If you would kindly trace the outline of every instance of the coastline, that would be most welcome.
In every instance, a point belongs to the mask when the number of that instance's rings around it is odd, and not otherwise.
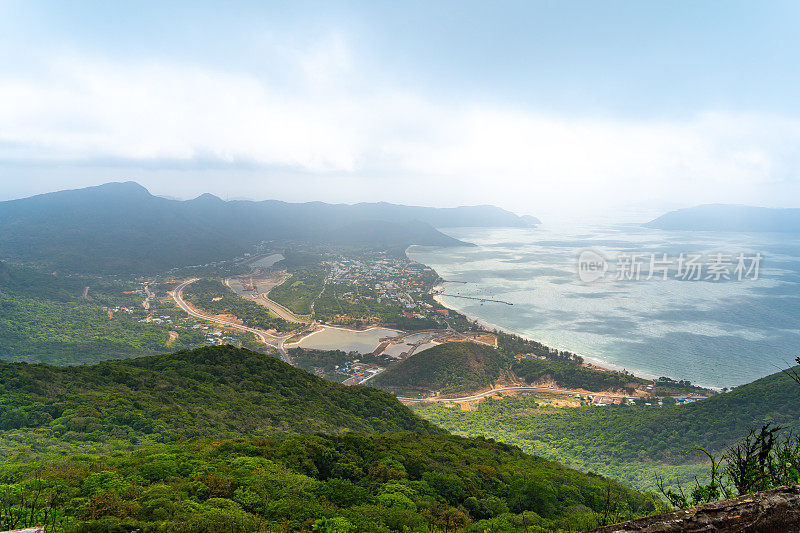
[[[464,311],[454,304],[449,304],[445,302],[442,294],[436,294],[432,296],[436,303],[449,310],[460,314],[477,323],[482,327],[491,331],[496,330],[509,334],[516,335],[527,340],[541,343],[545,346],[556,349],[548,344],[516,331],[491,323],[480,317]],[[605,371],[617,372],[628,370],[596,356],[588,356],[567,348],[560,348],[580,356],[587,363],[598,369]],[[420,263],[431,269],[439,276],[439,281],[433,288],[435,291],[444,290],[444,286],[448,283],[458,283],[453,281],[447,280],[441,277],[433,266],[422,263]],[[627,371],[636,377],[649,380],[656,380],[659,376],[638,370],[634,372]],[[408,260],[419,263],[408,255],[409,250],[418,245],[410,245],[404,252]],[[716,390],[716,388],[703,385],[694,384],[701,387]]]
[[[547,347],[555,349],[554,347],[531,337],[527,335],[493,323],[489,322],[482,318],[471,314],[460,309],[454,305],[445,303],[441,296],[437,294],[433,298],[441,306],[465,316],[490,331],[495,330],[505,333],[515,335],[527,340],[537,342]],[[568,351],[581,357],[585,363],[589,363],[595,368],[605,371],[616,372],[621,372],[627,369],[625,369],[598,357],[594,356],[589,356],[564,348],[563,351]],[[652,375],[642,372],[628,372],[636,377],[649,380],[655,380],[658,376]]]

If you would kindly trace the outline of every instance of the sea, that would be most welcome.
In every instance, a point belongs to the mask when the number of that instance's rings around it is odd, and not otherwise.
[[[444,247],[411,247],[406,254],[412,259],[433,267],[444,280],[442,300],[445,304],[489,326],[522,335],[558,349],[572,351],[597,364],[653,378],[664,376],[718,389],[734,387],[789,367],[800,353],[800,234],[670,231],[648,228],[638,224],[572,225],[525,228],[440,228],[444,233],[476,246]]]

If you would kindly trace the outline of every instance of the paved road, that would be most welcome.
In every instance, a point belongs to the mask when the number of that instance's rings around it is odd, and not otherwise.
[[[585,395],[588,393],[572,390],[546,387],[526,386],[514,386],[512,387],[506,387],[498,388],[469,396],[454,398],[443,398],[437,397],[420,399],[420,398],[397,397],[400,401],[412,403],[413,402],[466,402],[481,399],[495,394],[500,392],[529,391],[573,395],[578,394]],[[590,393],[596,395],[612,398],[636,398],[632,396],[621,396],[598,393]]]
[[[267,307],[274,313],[281,318],[287,321],[296,323],[307,324],[311,323],[310,319],[294,313],[284,306],[268,298],[268,293],[262,293],[260,297],[264,302],[266,307]]]
[[[288,363],[292,364],[291,358],[284,348],[284,341],[292,335],[290,334],[279,336],[273,335],[263,330],[246,326],[199,311],[192,307],[183,299],[182,294],[184,288],[198,279],[192,279],[179,285],[173,292],[173,298],[178,306],[191,316],[213,322],[243,331],[249,332],[255,334],[261,341],[270,346],[277,348],[283,360]]]
[[[290,322],[294,322],[298,324],[310,324],[311,320],[309,317],[296,314],[286,307],[273,300],[269,299],[268,293],[262,291],[256,299],[256,302],[262,305],[283,319]],[[234,278],[229,278],[225,280],[225,283],[232,291],[231,282]],[[288,280],[287,278],[277,285],[280,285]]]
[[[257,303],[262,304],[279,317],[287,321],[296,323],[307,324],[311,322],[309,318],[296,314],[284,306],[268,298],[268,293],[261,293],[257,299]],[[228,278],[223,281],[227,286],[236,292],[233,288],[230,283],[233,278]],[[245,296],[240,294],[240,296]]]

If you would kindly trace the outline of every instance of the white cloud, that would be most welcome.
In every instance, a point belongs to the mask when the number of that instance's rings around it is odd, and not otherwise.
[[[4,76],[0,81],[0,161],[87,162],[115,159],[145,162],[201,160],[233,165],[241,163],[339,178],[346,175],[349,188],[361,180],[383,180],[379,190],[396,197],[408,186],[412,195],[424,190],[441,199],[449,194],[460,203],[494,202],[522,211],[530,204],[557,209],[584,204],[620,205],[653,198],[676,201],[744,201],[765,184],[796,179],[799,161],[800,123],[794,120],[757,114],[708,112],[687,118],[668,120],[562,117],[494,106],[434,101],[406,88],[375,90],[366,73],[358,73],[344,39],[334,37],[311,50],[290,54],[302,73],[291,88],[278,87],[258,76],[183,65],[157,63],[122,64],[75,57],[54,62],[48,79]],[[396,181],[403,176],[410,185]]]

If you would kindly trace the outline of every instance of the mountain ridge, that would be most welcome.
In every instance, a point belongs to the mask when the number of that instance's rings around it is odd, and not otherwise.
[[[697,206],[670,211],[644,224],[645,227],[669,230],[717,231],[764,232],[800,233],[800,208],[771,208],[734,204],[704,204]]]
[[[382,203],[330,204],[319,202],[291,203],[274,200],[255,201],[243,200],[225,201],[207,192],[187,202],[155,196],[137,182],[128,181],[72,190],[53,192],[0,203],[0,257],[27,262],[38,262],[57,269],[97,273],[150,273],[175,267],[206,263],[235,257],[264,240],[305,242],[316,244],[371,246],[403,251],[410,244],[442,246],[469,245],[439,231],[435,227],[467,225],[530,227],[531,223],[522,217],[493,206],[469,206],[453,208],[433,208]]]
[[[366,387],[348,387],[327,381],[295,368],[275,358],[233,346],[216,346],[129,359],[111,360],[89,365],[62,367],[43,364],[0,363],[0,430],[47,428],[60,437],[68,433],[90,440],[98,432],[129,438],[153,438],[158,441],[200,437],[230,437],[324,432],[334,434],[350,431],[367,432],[413,431],[436,434],[444,432],[418,417],[387,393]]]

